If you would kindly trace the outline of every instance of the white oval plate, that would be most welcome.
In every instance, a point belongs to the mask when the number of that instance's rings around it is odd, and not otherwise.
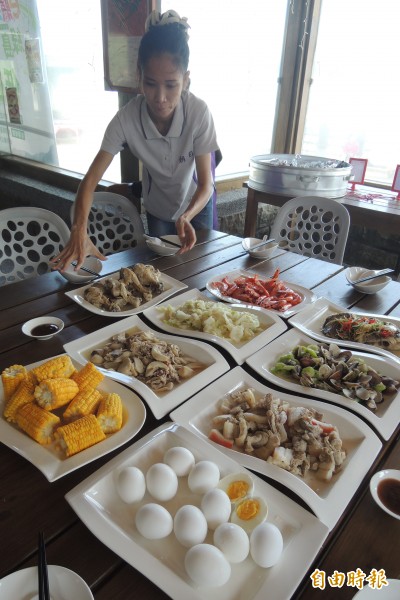
[[[93,596],[88,586],[80,576],[71,570],[61,566],[48,565],[49,587],[52,600],[69,600],[72,598],[75,600],[93,600]],[[15,600],[29,598],[37,598],[38,588],[38,572],[37,567],[30,567],[13,573],[0,580],[0,595],[4,600],[9,599]]]
[[[370,488],[371,494],[378,506],[388,514],[396,519],[400,520],[400,514],[396,514],[386,507],[380,499],[378,495],[378,484],[382,481],[386,479],[394,479],[400,482],[400,470],[392,469],[385,469],[374,474],[370,482]]]
[[[365,585],[361,590],[357,592],[353,598],[353,600],[398,600],[400,597],[400,580],[396,579],[387,579],[388,586],[383,586],[379,589],[374,589],[369,586]]]
[[[229,303],[240,304],[246,306],[253,306],[252,304],[243,302],[234,298],[223,295],[214,285],[215,282],[221,281],[225,277],[232,281],[239,276],[243,276],[247,277],[257,275],[261,279],[266,280],[270,278],[262,275],[259,275],[253,271],[246,271],[238,269],[227,273],[223,273],[210,279],[206,284],[207,290],[219,299]],[[263,309],[279,315],[284,318],[287,318],[302,310],[307,306],[316,300],[316,296],[312,291],[295,284],[281,280],[280,281],[286,286],[301,295],[303,299],[300,303],[288,310],[282,312],[270,309]]]
[[[155,325],[169,333],[177,335],[181,335],[213,342],[226,350],[234,359],[238,364],[242,364],[245,360],[255,352],[282,333],[287,330],[287,325],[277,314],[258,307],[233,304],[229,308],[241,312],[249,312],[254,314],[259,318],[260,324],[266,329],[250,340],[236,344],[229,339],[208,333],[198,331],[183,329],[169,325],[163,321],[163,313],[160,309],[161,305],[170,306],[177,308],[187,301],[199,299],[210,301],[209,297],[203,294],[197,289],[192,289],[176,296],[167,302],[158,305],[145,310],[142,314],[146,317]]]
[[[371,424],[386,441],[396,428],[400,420],[400,391],[392,396],[386,397],[384,401],[377,406],[375,413],[364,405],[342,395],[327,391],[303,386],[299,384],[278,376],[271,371],[280,356],[289,352],[297,345],[307,345],[315,343],[313,339],[309,338],[294,328],[270,343],[267,348],[259,350],[245,362],[265,379],[281,388],[288,389],[300,394],[310,396],[334,403],[359,414]],[[351,354],[361,357],[366,363],[371,365],[375,370],[396,380],[400,380],[400,365],[395,361],[375,355],[361,352],[353,349]]]

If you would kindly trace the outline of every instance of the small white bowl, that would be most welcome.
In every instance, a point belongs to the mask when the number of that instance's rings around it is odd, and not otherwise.
[[[146,239],[146,244],[152,251],[161,256],[169,256],[174,255],[178,252],[180,248],[167,243],[162,241],[153,241]]]
[[[252,247],[258,244],[263,242],[264,240],[256,238],[251,237],[247,237],[242,240],[242,245],[243,249],[249,253],[252,257],[261,259],[264,258],[268,258],[272,255],[274,251],[279,245],[277,242],[272,241],[256,250],[252,250]]]
[[[370,491],[373,498],[380,508],[388,514],[396,519],[400,520],[400,514],[397,514],[389,509],[382,501],[379,495],[378,490],[379,484],[385,480],[393,479],[400,482],[400,470],[392,469],[385,469],[374,474],[370,481]]]
[[[361,278],[371,276],[377,273],[377,271],[360,267],[350,267],[346,269],[345,274],[347,281],[351,284],[353,288],[362,293],[369,294],[373,294],[378,292],[384,288],[391,280],[390,276],[381,275],[383,276],[357,284],[353,282]]]
[[[75,272],[75,267],[70,264],[62,273],[60,270],[60,274],[71,283],[83,285],[84,284],[94,280],[97,276],[81,269]],[[102,263],[99,259],[92,256],[87,256],[82,266],[89,269],[97,274],[100,274],[102,269]]]
[[[39,340],[48,340],[61,332],[64,327],[64,322],[59,318],[51,316],[45,316],[32,319],[24,323],[22,327],[22,332],[29,337]],[[51,329],[55,329],[52,332]]]

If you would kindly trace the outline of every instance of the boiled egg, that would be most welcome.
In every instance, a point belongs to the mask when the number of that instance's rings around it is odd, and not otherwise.
[[[231,515],[231,522],[241,526],[245,531],[250,532],[258,525],[266,520],[268,512],[268,508],[266,502],[260,497],[248,497],[239,502],[235,505]]]
[[[209,529],[215,530],[217,526],[228,521],[231,514],[231,502],[226,493],[222,490],[217,488],[213,488],[206,493],[202,498],[200,507],[207,521]]]
[[[170,447],[164,454],[163,461],[171,467],[175,472],[178,477],[187,476],[195,463],[195,458],[191,451],[184,447]]]
[[[193,493],[200,494],[204,494],[211,489],[216,487],[220,478],[220,472],[218,466],[214,462],[207,460],[203,460],[196,463],[189,472],[188,479],[188,484],[189,488]]]
[[[161,539],[166,537],[173,531],[173,520],[171,514],[161,505],[154,503],[148,503],[141,506],[136,513],[135,522],[136,527],[141,535],[147,539],[152,540]]]
[[[154,463],[148,470],[146,474],[146,483],[148,491],[153,497],[155,499],[159,501],[167,501],[171,499],[176,495],[178,488],[178,479],[174,470],[168,465],[164,463]]]
[[[231,567],[228,561],[220,550],[211,544],[198,544],[189,549],[185,556],[184,563],[185,569],[190,578],[198,585],[204,587],[219,587],[223,585],[229,580],[231,573]]]
[[[127,503],[131,503],[138,502],[143,499],[146,489],[145,477],[142,471],[138,468],[134,466],[129,466],[120,470],[117,476],[116,485],[117,492],[122,500]]]
[[[173,528],[177,540],[184,546],[188,548],[203,542],[207,534],[207,521],[202,511],[197,507],[193,505],[184,505],[179,508],[174,517]]]
[[[213,539],[214,545],[219,548],[230,563],[239,563],[245,560],[249,553],[249,537],[242,527],[233,523],[223,523],[218,526],[214,532]]]
[[[280,530],[273,523],[261,523],[250,533],[250,553],[255,563],[260,567],[267,568],[274,566],[279,560],[281,556],[283,548],[283,539]]]
[[[243,499],[248,496],[252,496],[254,489],[254,482],[249,473],[244,471],[242,472],[229,474],[221,479],[218,484],[218,488],[222,489],[228,496],[233,504]]]

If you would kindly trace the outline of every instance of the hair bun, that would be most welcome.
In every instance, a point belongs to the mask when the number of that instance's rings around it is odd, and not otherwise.
[[[180,25],[186,30],[190,28],[186,16],[181,18],[177,12],[173,10],[169,10],[163,13],[161,13],[154,9],[149,15],[146,20],[145,25],[145,30],[146,32],[153,27],[166,25],[174,23],[178,23]]]

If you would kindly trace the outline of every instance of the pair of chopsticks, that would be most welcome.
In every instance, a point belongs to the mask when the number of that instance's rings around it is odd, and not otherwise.
[[[47,565],[46,552],[43,532],[39,532],[38,541],[38,596],[39,600],[50,600],[48,573]]]
[[[96,276],[97,277],[99,277],[101,275],[95,271],[83,266],[81,266],[79,270],[81,270]],[[71,265],[75,267],[77,264],[76,260],[75,262],[74,260],[72,263],[71,261]]]

